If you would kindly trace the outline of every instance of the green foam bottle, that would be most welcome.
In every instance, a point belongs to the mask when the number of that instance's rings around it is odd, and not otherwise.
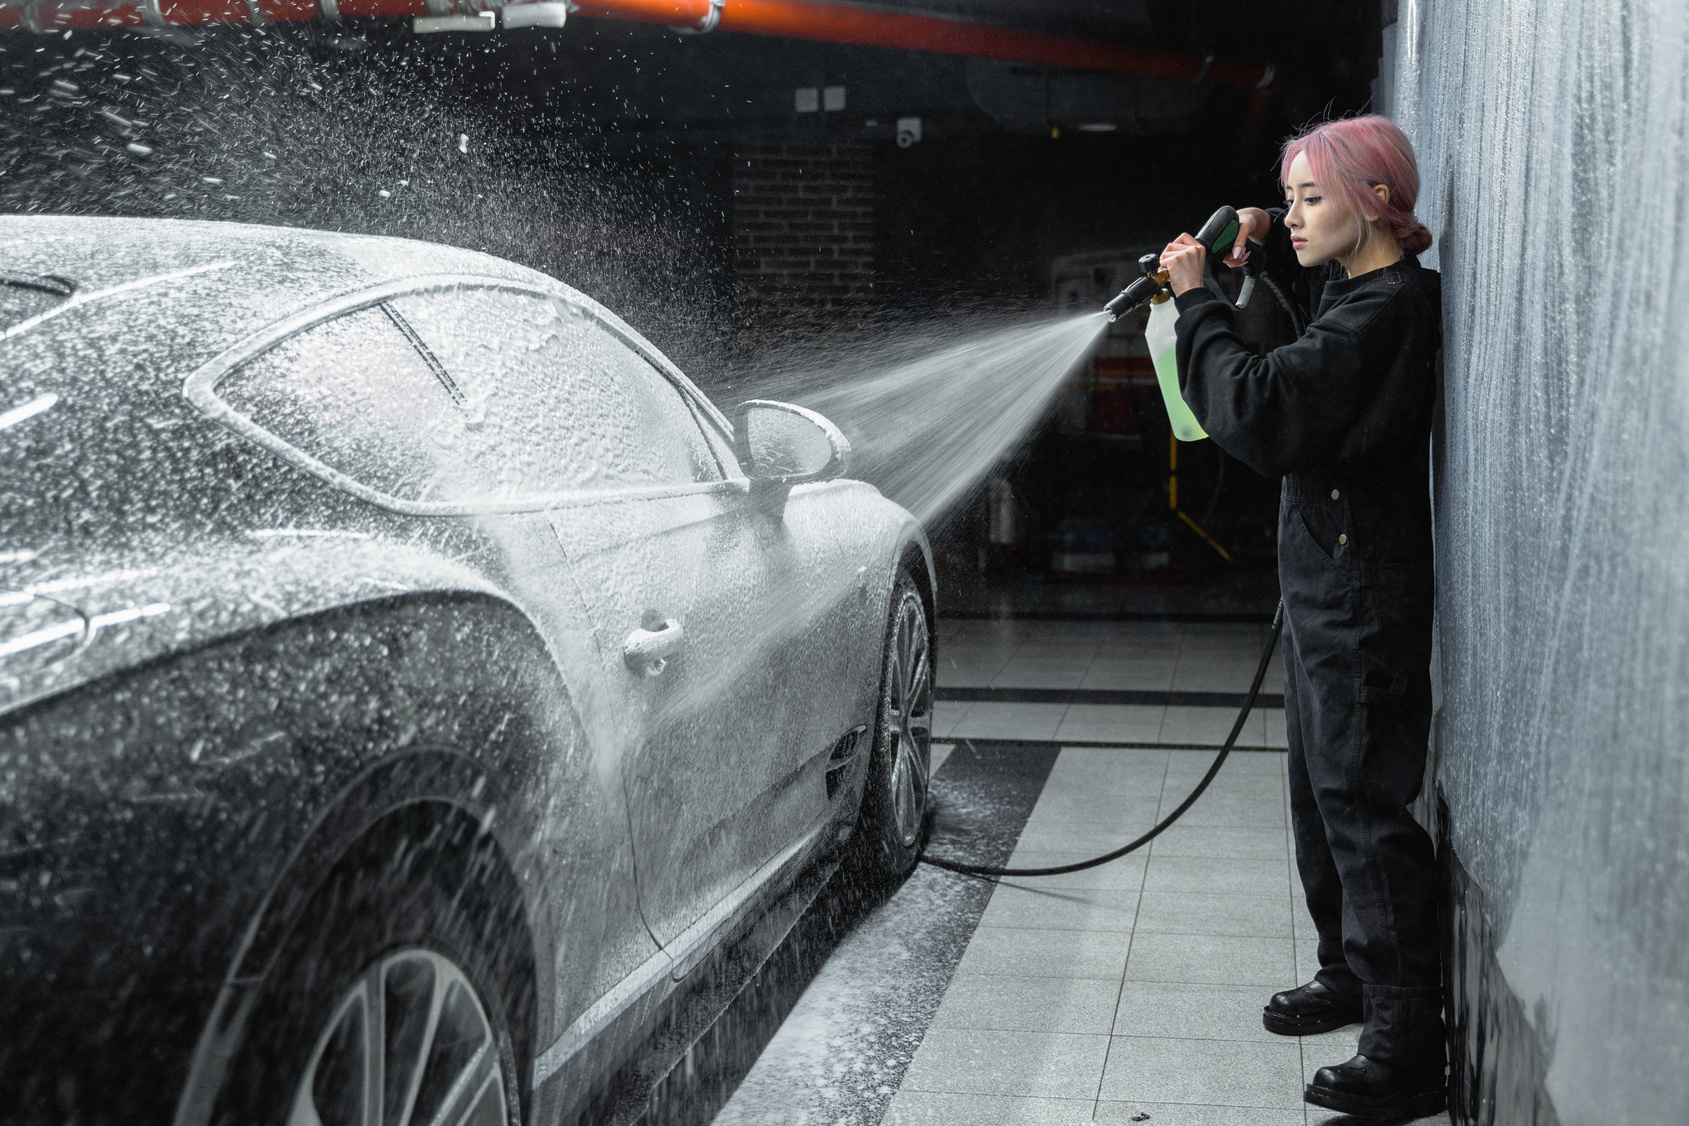
[[[1175,323],[1179,315],[1171,290],[1165,287],[1166,274],[1158,270],[1145,276],[1158,279],[1162,287],[1155,295],[1149,298],[1150,312],[1145,331],[1145,337],[1174,435],[1180,440],[1188,442],[1204,439],[1207,435],[1182,397],[1177,369]]]
[[[1111,322],[1148,301],[1151,310],[1145,336],[1175,437],[1183,441],[1197,441],[1208,436],[1182,398],[1177,371],[1175,323],[1179,314],[1167,284],[1169,275],[1159,267],[1159,255],[1149,254],[1139,259],[1142,275],[1104,308]],[[1224,252],[1235,243],[1239,230],[1239,219],[1235,210],[1228,206],[1215,211],[1193,238],[1211,255],[1217,246]]]

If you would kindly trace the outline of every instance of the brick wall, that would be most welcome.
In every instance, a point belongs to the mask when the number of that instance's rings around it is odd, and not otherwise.
[[[737,313],[741,327],[752,331],[803,328],[821,322],[862,316],[873,309],[874,180],[870,148],[865,144],[768,143],[742,146],[735,153],[734,208]]]

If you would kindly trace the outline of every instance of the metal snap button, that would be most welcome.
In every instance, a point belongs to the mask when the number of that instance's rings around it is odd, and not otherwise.
[[[1340,493],[1338,489],[1333,489],[1331,493],[1331,499],[1335,500],[1339,499]]]
[[[1338,542],[1341,545],[1346,545],[1347,539],[1346,534],[1340,534]]]

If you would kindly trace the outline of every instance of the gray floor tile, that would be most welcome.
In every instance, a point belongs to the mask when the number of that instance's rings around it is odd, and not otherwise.
[[[1232,657],[1192,657],[1182,652],[1172,683],[1173,691],[1246,693],[1258,664],[1258,659],[1254,657],[1243,659]]]
[[[1164,718],[1160,739],[1161,743],[1215,746],[1222,745],[1236,718],[1237,710],[1232,708],[1169,705]],[[1265,746],[1264,721],[1251,717],[1257,722],[1247,722],[1238,739],[1238,746]]]
[[[1071,1099],[1024,1098],[1019,1097],[915,1091],[904,1088],[895,1095],[882,1122],[882,1126],[1032,1126],[1078,1126],[1092,1122],[1093,1101],[1089,1098]]]
[[[1290,868],[1288,860],[1193,857],[1160,855],[1151,857],[1145,884],[1145,891],[1176,892],[1215,895],[1259,896],[1280,898],[1285,905],[1284,918],[1290,920]]]
[[[958,973],[953,976],[930,1027],[1045,1032],[1108,1034],[1112,1028],[1120,983],[1104,980],[1050,976],[1023,977]]]
[[[1123,931],[1082,931],[1029,927],[1002,928],[982,925],[974,931],[956,973],[1026,976],[1048,975],[1063,978],[1094,978],[1119,983],[1124,971],[1132,935]]]
[[[1285,718],[1285,712],[1281,709],[1269,709],[1265,711],[1266,743],[1267,747],[1282,748],[1288,748]]]
[[[1239,776],[1283,778],[1285,755],[1275,752],[1243,749],[1234,751],[1223,767],[1220,777],[1235,777]],[[1214,752],[1205,749],[1195,750],[1169,749],[1170,766],[1180,771],[1200,775],[1213,762]]]
[[[930,1028],[927,1032],[902,1080],[902,1089],[910,1090],[1080,1099],[1094,1097],[1109,1048],[1109,1037],[1099,1035]]]
[[[1041,796],[1091,794],[1096,793],[1119,796],[1159,797],[1166,771],[1165,764],[1140,764],[1124,758],[1120,763],[1104,765],[1078,765],[1058,760],[1045,785]],[[1066,747],[1064,757],[1078,750],[1127,753],[1135,748],[1084,748]]]
[[[981,925],[1098,931],[1131,931],[1135,915],[1138,895],[1136,890],[1126,891],[1093,890],[1079,891],[1031,890],[999,883],[981,919]]]
[[[1095,855],[1117,848],[1135,839],[1153,826],[1156,819],[1156,804],[1144,799],[1121,799],[1113,820],[1097,821],[1065,820],[1056,816],[1030,819],[1019,837],[1018,846],[1030,850]]]
[[[1287,823],[1284,802],[1264,801],[1252,795],[1240,795],[1222,790],[1206,792],[1183,816],[1177,824],[1189,827],[1204,826],[1248,826],[1258,828],[1281,828]],[[1191,790],[1187,787],[1174,784],[1164,791],[1165,812],[1171,812]]]
[[[1092,662],[1080,686],[1085,689],[1163,691],[1171,689],[1177,661],[1173,658],[1119,659],[1099,659]]]
[[[1301,1109],[1221,1106],[1196,1104],[1175,1104],[1144,1102],[1102,1102],[1097,1105],[1094,1122],[1108,1126],[1134,1126],[1147,1122],[1154,1126],[1304,1126],[1304,1115]],[[1354,1119],[1347,1119],[1344,1126],[1353,1126]]]
[[[951,730],[973,705],[965,702],[935,701],[933,708],[933,729],[932,733],[935,738],[948,736]]]
[[[954,744],[933,742],[930,749],[930,770],[934,775],[941,768],[944,762],[954,750]]]
[[[989,687],[998,669],[996,665],[970,664],[946,666],[941,658],[940,666],[936,671],[936,684],[941,688],[980,688]]]
[[[1279,1043],[1116,1037],[1111,1048],[1101,1088],[1101,1098],[1110,1101],[1141,1100],[1151,1102],[1259,1107],[1299,1108],[1303,1105],[1298,1046],[1294,1041]]]
[[[1089,772],[1108,774],[1124,769],[1137,770],[1165,770],[1172,751],[1151,748],[1071,747],[1063,749],[1052,772],[1052,779],[1072,773],[1090,776]]]
[[[1264,806],[1283,806],[1285,802],[1285,784],[1283,778],[1267,774],[1229,773],[1226,769],[1230,764],[1228,759],[1205,792],[1205,797],[1228,796],[1239,799],[1246,799]],[[1181,799],[1195,788],[1213,762],[1176,763],[1167,773],[1165,793],[1176,799]]]
[[[1152,855],[1283,860],[1289,860],[1289,845],[1284,829],[1225,826],[1187,826],[1182,820],[1163,832],[1151,845]]]
[[[1067,708],[1066,704],[1014,704],[981,702],[973,704],[961,718],[946,734],[954,738],[1051,740]]]
[[[1153,823],[1161,802],[1159,781],[1152,788],[1147,784],[1140,791],[1110,792],[1106,790],[1047,793],[1039,798],[1027,826],[1035,824],[1041,827],[1053,823],[1079,822],[1118,825],[1142,825],[1146,828]]]
[[[1180,935],[1138,933],[1134,937],[1124,978],[1129,981],[1155,981],[1264,986],[1276,991],[1294,986],[1294,959],[1290,940],[1255,937]]]
[[[1064,875],[1018,878],[1005,876],[1000,883],[1034,890],[1122,890],[1137,893],[1142,887],[1146,859],[1139,851],[1102,865]],[[1053,852],[1018,848],[1005,866],[1021,868],[1055,867],[1089,859],[1106,849],[1094,853],[1074,852]],[[1286,929],[1288,934],[1288,911]]]
[[[1160,739],[1165,705],[1101,705],[1076,703],[1070,706],[1055,736],[1063,740],[1130,743],[1155,743]]]
[[[1114,1027],[1115,1035],[1283,1043],[1286,1039],[1266,1030],[1262,1023],[1262,1009],[1274,991],[1260,986],[1228,986],[1130,981],[1123,984]]]
[[[1087,673],[1090,662],[1086,658],[1042,659],[1023,658],[1018,656],[1002,667],[992,678],[992,686],[1002,688],[1014,687],[1064,689],[1078,688]]]
[[[1289,896],[1214,895],[1156,892],[1146,892],[1142,895],[1135,928],[1138,933],[1156,933],[1273,938],[1288,939],[1292,937]]]

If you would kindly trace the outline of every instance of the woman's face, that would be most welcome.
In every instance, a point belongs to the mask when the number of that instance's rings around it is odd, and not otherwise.
[[[1291,163],[1285,188],[1287,209],[1283,219],[1292,236],[1292,244],[1300,263],[1305,267],[1317,266],[1334,258],[1343,258],[1354,253],[1365,233],[1361,219],[1334,198],[1326,196],[1314,179],[1305,154],[1298,154]]]

